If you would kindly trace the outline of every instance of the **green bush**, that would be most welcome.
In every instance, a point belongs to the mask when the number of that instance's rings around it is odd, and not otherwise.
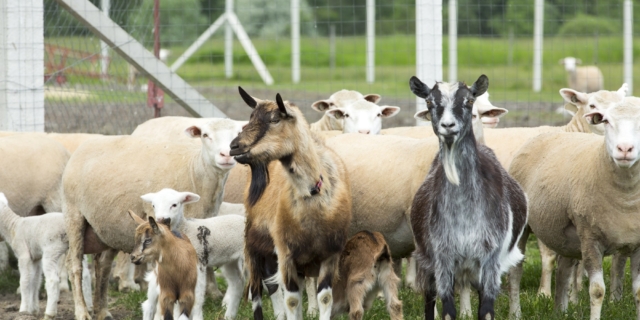
[[[573,18],[564,23],[559,30],[558,35],[563,36],[573,36],[588,35],[590,36],[596,34],[603,35],[620,34],[620,22],[611,19],[603,18],[582,14],[578,14]]]

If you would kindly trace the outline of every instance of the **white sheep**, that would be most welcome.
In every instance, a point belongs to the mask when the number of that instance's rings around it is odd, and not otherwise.
[[[591,311],[591,319],[599,319],[605,294],[602,265],[603,256],[620,251],[631,254],[631,264],[633,291],[637,304],[640,293],[640,236],[640,206],[638,202],[640,168],[637,164],[640,136],[640,98],[628,97],[617,105],[605,110],[596,109],[585,116],[591,124],[605,123],[605,137],[572,133],[552,133],[541,135],[525,144],[515,156],[509,170],[513,177],[518,180],[530,198],[530,214],[529,225],[538,238],[562,257],[558,260],[559,270],[569,270],[575,259],[582,259],[589,276],[589,288]],[[567,307],[568,271],[557,275],[556,294],[556,308],[564,311]]]
[[[563,65],[568,73],[568,83],[570,88],[587,93],[595,92],[604,89],[604,78],[600,69],[596,66],[587,66],[577,67],[582,61],[573,57],[567,57],[560,60],[559,63]]]
[[[207,267],[219,267],[228,283],[228,289],[221,304],[226,308],[225,319],[234,319],[237,313],[243,290],[244,282],[240,265],[244,255],[244,236],[245,218],[237,214],[232,214],[204,219],[185,219],[184,214],[184,205],[200,201],[200,196],[190,192],[179,192],[172,189],[166,188],[154,193],[149,193],[140,197],[145,201],[153,205],[155,217],[159,222],[168,222],[171,228],[187,236],[196,250],[198,257],[198,283],[196,287],[194,307],[192,313],[192,319],[202,319],[202,305],[204,304]],[[147,300],[143,304],[144,314],[151,314],[158,301]],[[158,295],[150,291],[157,289],[155,283],[149,282],[148,297],[153,297]]]
[[[13,250],[18,260],[20,275],[20,286],[21,302],[19,311],[34,314],[39,314],[39,291],[43,273],[46,281],[47,302],[45,312],[44,319],[54,319],[57,314],[57,307],[60,290],[60,274],[63,270],[64,262],[68,248],[68,242],[63,214],[59,212],[53,212],[42,215],[29,217],[21,217],[11,210],[9,203],[4,193],[0,192],[0,236],[8,242]],[[88,268],[83,275],[83,285],[87,294],[85,298],[91,297],[91,280],[86,278],[88,272]]]
[[[188,143],[165,142],[154,139],[130,136],[99,137],[81,145],[68,162],[62,181],[64,193],[63,210],[65,214],[70,247],[71,275],[76,311],[76,318],[81,320],[89,318],[83,297],[79,294],[80,260],[81,254],[104,252],[96,269],[96,290],[94,306],[98,320],[109,316],[106,301],[106,284],[114,256],[117,251],[132,252],[134,244],[130,235],[134,234],[135,224],[126,217],[128,210],[147,215],[154,213],[150,206],[144,206],[138,197],[142,194],[155,191],[163,187],[194,191],[202,196],[201,201],[188,207],[184,215],[202,218],[215,215],[222,201],[223,187],[229,171],[235,164],[235,160],[225,154],[232,140],[241,130],[241,123],[227,119],[187,128],[186,133],[201,140],[200,146]]]

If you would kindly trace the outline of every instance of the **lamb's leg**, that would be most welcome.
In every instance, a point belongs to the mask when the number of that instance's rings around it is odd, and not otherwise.
[[[637,319],[640,320],[640,250],[637,250],[632,253],[631,258],[631,265],[632,287],[634,295],[635,304],[636,304]]]
[[[84,236],[87,225],[86,221],[78,210],[72,204],[67,204],[67,209],[65,212],[65,218],[68,240],[69,238],[69,251],[67,255],[67,266],[70,271],[70,275],[74,300],[75,306],[75,320],[91,320],[83,294],[82,283],[82,256],[84,252]]]
[[[520,285],[523,272],[523,265],[524,261],[520,261],[516,266],[512,267],[509,271],[509,308],[510,306],[509,314],[510,318],[517,319],[521,318],[521,314],[520,297],[519,295],[520,291]],[[523,229],[523,233],[517,245],[519,250],[520,250],[524,256],[526,252],[526,244],[529,236],[532,230],[527,226]]]
[[[238,312],[239,305],[242,297],[244,282],[242,278],[242,270],[238,268],[238,264],[237,261],[233,261],[221,267],[222,273],[226,280],[228,285],[222,304],[226,308],[225,319],[229,320],[235,318]]]
[[[319,280],[317,297],[319,309],[319,320],[328,320],[331,318],[331,314],[333,303],[333,298],[332,283],[334,282],[334,278],[338,270],[339,264],[340,254],[338,253],[324,260],[321,264],[318,280]]]
[[[387,310],[389,312],[391,320],[403,320],[402,302],[399,302],[397,285],[400,279],[395,273],[390,262],[382,261],[379,267],[378,279],[377,280],[382,288],[385,299]]]
[[[191,320],[203,320],[203,312],[202,308],[205,301],[205,297],[207,282],[207,265],[202,265],[199,261],[197,264],[197,280],[195,290],[195,300],[191,314]],[[147,285],[151,286],[150,281]]]
[[[9,267],[9,251],[8,244],[4,241],[0,241],[0,272],[3,271]]]
[[[66,254],[65,254],[60,257],[58,262],[59,278],[60,282],[59,289],[62,292],[69,292],[70,290],[69,284],[68,281],[68,275],[66,267]],[[45,272],[45,276],[46,278],[46,274]]]
[[[88,255],[84,255],[82,262],[82,290],[86,303],[88,310],[93,311],[92,288],[92,280],[91,273],[89,268]]]
[[[313,317],[318,314],[317,292],[316,294],[317,282],[317,277],[305,277],[305,284],[308,302],[307,316]]]
[[[564,312],[568,308],[569,296],[569,291],[576,269],[577,261],[573,259],[565,257],[559,256],[557,258],[556,282],[555,299],[555,309]]]
[[[603,257],[600,244],[593,240],[596,237],[588,234],[586,235],[580,235],[582,256],[584,265],[589,277],[589,290],[591,310],[590,315],[590,320],[600,319],[601,311],[606,289],[603,277],[602,261]]]
[[[207,295],[211,296],[212,299],[217,300],[223,297],[223,293],[219,290],[216,279],[215,271],[214,267],[210,266],[212,267],[208,267],[206,285],[206,291]]]
[[[149,272],[145,278],[148,283],[147,298],[141,305],[143,313],[143,320],[153,320],[155,315],[157,304],[158,306],[159,287],[157,283],[157,279],[154,272]]]
[[[557,254],[538,239],[538,247],[540,252],[542,263],[542,271],[538,293],[539,294],[549,297],[551,297],[551,287],[552,275],[555,261],[556,261]]]
[[[35,263],[31,259],[29,255],[18,257],[18,264],[20,275],[20,286],[21,302],[19,311],[22,312],[32,313],[34,308],[32,299],[33,294],[30,291],[33,286],[30,282],[35,281],[34,274]]]
[[[34,309],[32,313],[37,316],[40,312],[39,305],[39,294],[43,276],[42,259],[41,261],[35,262],[33,270],[34,270],[34,277],[31,282],[32,287],[29,289],[32,294],[32,306]]]
[[[624,273],[627,257],[628,256],[617,253],[613,255],[612,260],[611,271],[610,269],[611,286],[610,301],[618,301],[621,299],[623,291]]]
[[[405,280],[408,287],[414,290],[416,290],[416,264],[415,259],[411,257],[407,257],[406,260],[407,260],[406,275]]]
[[[64,254],[54,255],[51,256],[45,255],[42,260],[42,266],[45,277],[45,283],[47,295],[47,301],[44,319],[54,319],[57,314],[57,305],[59,300],[60,288],[60,280],[59,275],[62,269],[59,261],[66,258]]]
[[[94,262],[95,268],[96,285],[94,297],[94,310],[96,313],[96,318],[99,320],[113,319],[108,310],[108,303],[107,303],[109,279],[112,267],[113,260],[118,251],[113,249],[108,249],[99,254],[96,254]]]

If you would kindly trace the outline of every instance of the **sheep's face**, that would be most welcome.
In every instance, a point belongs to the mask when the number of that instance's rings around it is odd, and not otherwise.
[[[400,111],[400,107],[390,106],[379,106],[373,103],[363,99],[361,99],[350,103],[343,107],[332,109],[326,112],[330,117],[343,122],[343,133],[379,134],[381,129],[381,119],[395,116]]]
[[[231,154],[239,162],[245,164],[266,163],[289,156],[294,152],[295,144],[294,137],[299,136],[299,132],[303,131],[302,127],[308,126],[299,110],[294,106],[284,102],[278,93],[275,101],[262,100],[257,101],[240,88],[241,95],[247,104],[254,109],[247,124],[236,138],[230,144]]]
[[[131,217],[136,217],[140,220],[133,219],[139,224],[136,229],[134,250],[132,252],[130,256],[132,263],[138,265],[155,261],[161,259],[161,251],[160,249],[162,237],[164,233],[171,232],[167,226],[158,224],[153,217],[148,217],[148,223],[130,212]]]
[[[328,117],[331,124],[331,128],[334,130],[343,130],[344,133],[353,132],[359,132],[354,130],[352,125],[350,128],[351,131],[346,131],[345,124],[345,117],[337,116],[333,116],[327,112],[337,108],[346,108],[350,105],[358,101],[364,100],[375,104],[382,98],[377,94],[371,94],[363,95],[357,91],[349,90],[341,90],[331,95],[329,99],[316,101],[310,106],[316,111],[325,113],[325,117]]]
[[[602,90],[592,93],[584,93],[572,89],[564,88],[560,90],[560,94],[566,102],[565,109],[575,116],[581,117],[586,114],[598,110],[603,110],[608,109],[621,102],[626,96],[628,90],[628,86],[625,82],[618,91],[612,91]],[[599,135],[604,135],[605,129],[605,125],[602,123],[596,125],[588,124],[592,132]]]
[[[622,167],[631,167],[638,161],[638,149],[640,146],[640,98],[628,97],[618,104],[609,109],[601,110],[596,110],[585,115],[588,122],[593,125],[600,124],[604,125],[605,142],[607,151],[617,166]]]
[[[576,70],[577,65],[581,64],[582,63],[580,59],[577,59],[573,57],[567,57],[565,58],[560,60],[560,64],[564,65],[566,71],[570,71],[571,72]]]
[[[472,132],[473,108],[475,99],[486,91],[488,87],[488,78],[483,75],[470,87],[461,82],[453,84],[443,83],[437,83],[431,90],[416,77],[412,77],[410,83],[411,90],[419,97],[424,98],[427,103],[427,110],[420,111],[415,116],[416,118],[431,121],[434,132],[439,138],[443,142],[450,146],[461,138]]]
[[[168,221],[171,229],[174,230],[181,224],[184,218],[184,214],[183,209],[185,204],[193,203],[199,201],[200,196],[194,193],[188,192],[179,192],[172,189],[166,188],[156,193],[149,193],[142,196],[141,197],[144,201],[152,204],[155,218],[161,223]]]
[[[246,122],[242,121],[236,121],[228,119],[218,119],[201,126],[191,126],[184,131],[191,137],[200,137],[204,149],[215,166],[223,170],[229,170],[235,166],[236,162],[234,158],[230,155],[230,144],[232,140],[236,138],[241,131]]]

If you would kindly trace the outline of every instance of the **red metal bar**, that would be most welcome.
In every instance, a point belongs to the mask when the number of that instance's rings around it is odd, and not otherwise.
[[[160,110],[164,104],[164,95],[163,91],[159,88],[149,79],[148,90],[148,105],[154,108],[154,117],[160,117]],[[154,0],[153,16],[154,20],[154,54],[158,60],[159,59],[160,45],[160,29],[159,31],[160,23],[160,4],[159,0]]]

